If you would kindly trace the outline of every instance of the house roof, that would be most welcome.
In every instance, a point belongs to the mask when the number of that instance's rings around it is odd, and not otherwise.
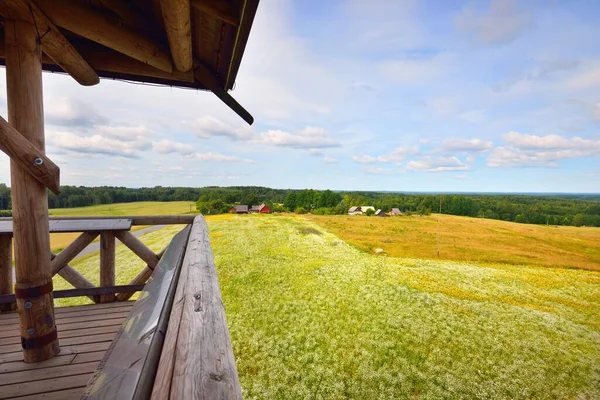
[[[253,211],[260,211],[261,206],[257,205],[254,205],[250,207],[250,210]]]
[[[390,211],[395,212],[400,212],[400,209],[398,208],[392,208],[392,210]]]
[[[233,88],[257,9],[260,0],[190,0],[187,6],[180,6],[174,1],[149,0],[111,1],[103,0],[3,0],[0,4],[0,20],[24,20],[34,23],[41,33],[42,67],[45,71],[68,73],[84,86],[98,83],[98,77],[211,91],[251,125],[253,117],[226,92]],[[5,64],[4,24],[0,24],[0,66]]]
[[[237,205],[235,206],[236,212],[248,212],[248,206],[246,205]]]
[[[348,212],[354,212],[358,210],[359,208],[360,207],[354,206],[350,208]]]

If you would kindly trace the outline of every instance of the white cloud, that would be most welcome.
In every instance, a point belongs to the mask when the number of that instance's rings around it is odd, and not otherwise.
[[[198,161],[223,162],[248,163],[255,163],[255,161],[250,159],[242,158],[236,156],[220,154],[221,153],[204,152],[206,153],[195,153],[189,156],[190,159]]]
[[[472,138],[468,139],[460,138],[447,138],[443,141],[442,146],[445,151],[458,152],[481,152],[489,150],[493,147],[493,143],[479,138]]]
[[[584,157],[600,154],[600,140],[596,141],[579,137],[567,138],[557,135],[538,136],[536,135],[522,134],[518,132],[510,132],[502,136],[509,145],[495,148],[486,161],[488,165],[494,167],[500,167],[504,166],[513,167],[536,166],[553,167],[558,166],[558,161],[568,159]]]
[[[596,122],[600,123],[600,103],[595,104],[594,117],[596,121]]]
[[[470,168],[454,156],[448,157],[426,157],[417,161],[411,161],[407,163],[407,169],[411,171],[438,172],[449,171],[456,171],[467,170]]]
[[[416,146],[409,146],[407,147],[399,147],[393,150],[392,152],[383,154],[375,157],[368,155],[355,156],[351,158],[354,162],[361,163],[365,164],[378,162],[385,163],[390,163],[394,162],[399,165],[404,159],[411,155],[417,154],[419,152],[419,148]]]
[[[247,140],[252,138],[252,131],[250,127],[245,125],[241,125],[235,127],[216,118],[209,116],[204,116],[186,124],[191,129],[193,134],[201,138],[208,138],[216,136],[226,137],[233,140]]]
[[[596,141],[585,139],[578,137],[567,138],[559,135],[552,135],[542,136],[526,134],[522,134],[518,132],[512,131],[502,136],[505,141],[514,146],[523,149],[556,149],[560,150],[573,149],[577,149],[595,151],[600,150],[600,140]]]
[[[125,141],[143,141],[155,135],[155,133],[143,125],[131,126],[120,126],[98,125],[93,127],[93,132],[96,134],[107,138]]]
[[[252,140],[257,143],[281,147],[285,147],[301,149],[312,149],[338,147],[342,145],[333,138],[325,129],[316,127],[309,126],[295,133],[291,133],[280,130],[269,130],[258,135]]]
[[[328,156],[324,157],[323,161],[326,163],[337,163],[339,162],[338,159],[331,157]]]
[[[139,157],[139,152],[151,149],[151,143],[148,141],[135,140],[137,141],[125,141],[106,138],[100,135],[86,136],[79,136],[69,132],[49,132],[48,136],[49,144],[61,150],[65,150],[87,154],[105,155],[129,157]]]
[[[360,156],[353,156],[352,159],[354,162],[366,164],[369,163],[373,163],[377,161],[377,159],[378,158],[367,155],[364,155]]]
[[[106,118],[98,114],[92,105],[81,101],[70,98],[67,99],[63,98],[48,102],[45,106],[45,120],[47,124],[56,126],[87,127],[108,122]]]
[[[513,41],[531,25],[532,21],[532,15],[528,12],[520,9],[520,3],[516,0],[490,0],[489,10],[484,10],[478,9],[474,3],[467,4],[457,16],[455,21],[458,28],[464,32],[472,36],[477,42],[487,45],[498,45],[507,43]]]
[[[153,150],[161,154],[165,154],[176,153],[183,155],[188,155],[193,154],[195,150],[193,146],[185,143],[181,143],[173,141],[169,139],[162,139],[164,140],[152,142],[152,146]]]

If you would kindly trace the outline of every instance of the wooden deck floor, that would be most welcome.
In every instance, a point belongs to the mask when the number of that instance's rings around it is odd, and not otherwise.
[[[50,360],[34,364],[25,364],[22,360],[18,321],[16,313],[0,313],[0,399],[79,399],[89,379],[110,345],[116,333],[125,319],[134,302],[119,303],[57,308],[55,312],[61,351],[59,355]]]

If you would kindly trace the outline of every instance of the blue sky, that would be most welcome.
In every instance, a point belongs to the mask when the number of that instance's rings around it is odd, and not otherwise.
[[[82,87],[66,75],[44,74],[47,153],[61,168],[61,184],[88,185],[156,186],[257,185],[284,188],[346,189],[404,191],[592,192],[600,192],[600,24],[600,2],[593,0],[391,1],[311,1],[262,0],[232,95],[254,115],[256,123],[250,128],[211,93],[180,89],[155,87],[105,80],[95,87]],[[0,114],[6,118],[6,74],[0,69]],[[8,158],[0,156],[0,182],[10,183]]]

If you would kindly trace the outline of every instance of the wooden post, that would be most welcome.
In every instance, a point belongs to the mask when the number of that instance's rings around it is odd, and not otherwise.
[[[114,232],[107,231],[101,233],[100,246],[100,287],[115,286],[115,237]],[[114,294],[100,295],[100,303],[114,302],[116,298]]]
[[[13,294],[13,283],[12,260],[12,237],[9,235],[0,235],[0,294]],[[11,311],[14,304],[0,304],[0,311]]]
[[[11,161],[11,178],[14,243],[16,267],[15,271],[16,279],[15,292],[22,340],[24,361],[29,363],[38,362],[51,358],[60,351],[56,331],[52,290],[52,273],[50,263],[50,252],[47,189],[14,161]],[[31,23],[6,20],[4,24],[6,43],[6,66],[7,100],[9,123],[43,153],[45,147],[41,63],[41,56],[36,29]]]

